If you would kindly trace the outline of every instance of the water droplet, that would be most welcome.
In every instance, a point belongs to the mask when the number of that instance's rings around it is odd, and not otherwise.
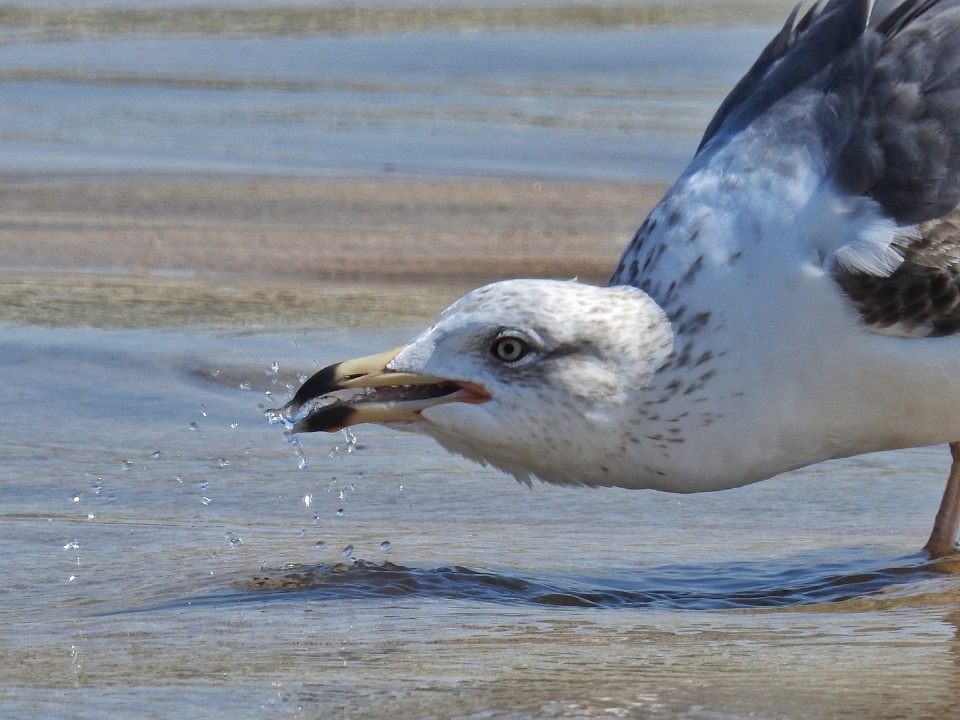
[[[203,482],[199,484],[199,489],[203,491],[205,491],[209,489],[209,483],[207,482]]]
[[[346,449],[348,453],[352,453],[356,447],[357,441],[356,436],[354,435],[349,427],[342,429],[342,433],[347,444]]]
[[[231,429],[236,429],[239,427],[239,423],[235,421],[233,422],[231,422],[230,425]]]
[[[391,545],[390,541],[383,541],[380,545],[379,547],[381,552],[387,553],[391,550]]]
[[[190,421],[189,426],[188,426],[191,431],[195,432],[199,431],[199,426],[197,422]]]
[[[129,459],[127,459],[123,461],[123,470],[126,471],[130,470],[134,465],[134,461]]]
[[[312,494],[308,494],[303,497],[303,502],[308,508],[311,504],[313,499],[313,495]]]
[[[320,526],[321,524],[321,517],[319,513],[315,513],[317,514],[314,514],[313,521],[315,525]]]
[[[251,383],[247,381],[244,381],[239,384],[239,388],[242,390],[250,390],[251,388]]]
[[[178,483],[182,483],[184,482],[184,478],[181,476],[175,476],[174,478]]]
[[[155,459],[160,458],[162,454],[162,450],[158,450],[153,452],[150,456],[151,458]]]
[[[70,581],[72,581],[76,579],[76,576],[74,575],[70,575],[68,579]]]
[[[298,436],[288,430],[283,433],[286,440],[293,448],[295,453],[298,458],[298,468],[302,470],[306,469],[310,464],[304,453],[303,448]]]
[[[218,458],[217,461],[218,467],[222,468],[227,467],[230,465],[229,461],[223,458]]]
[[[401,484],[399,485],[398,486],[398,492],[402,492],[404,490],[404,486]]]
[[[300,384],[304,383],[308,380],[308,376],[304,374],[298,374],[298,380]]]
[[[234,532],[229,532],[225,534],[225,539],[228,545],[232,548],[236,548],[240,546],[243,542],[241,537]]]
[[[326,551],[327,549],[327,545],[326,543],[322,541],[318,541],[315,545],[315,549],[318,551]]]
[[[345,547],[341,553],[344,558],[348,558],[352,556],[354,548],[352,544]]]
[[[63,546],[64,550],[79,550],[80,546],[78,541],[74,539]]]
[[[72,497],[73,502],[80,502],[82,495],[82,493],[77,493]]]
[[[95,515],[92,513],[88,513],[87,515],[87,519],[90,520],[91,520],[95,519]]]
[[[201,496],[200,500],[203,505],[208,505],[212,502],[212,498],[205,496]]]
[[[202,417],[207,417],[207,405],[205,404],[201,404],[200,406],[201,412]],[[219,375],[219,371],[215,371],[215,377]]]
[[[343,517],[344,513],[344,509],[343,508],[339,508],[336,513],[336,516],[339,518]]]

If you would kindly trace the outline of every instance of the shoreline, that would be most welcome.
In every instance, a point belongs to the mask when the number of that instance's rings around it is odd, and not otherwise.
[[[228,178],[132,177],[36,179],[5,176],[0,181],[0,244],[4,259],[0,277],[0,322],[54,326],[155,327],[193,325],[233,327],[249,324],[307,324],[319,327],[373,327],[426,322],[467,289],[492,281],[516,277],[574,278],[603,284],[637,226],[665,189],[665,185],[642,183],[537,181],[488,179],[232,177]]]

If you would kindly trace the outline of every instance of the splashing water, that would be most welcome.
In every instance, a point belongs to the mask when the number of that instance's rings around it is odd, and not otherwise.
[[[347,453],[352,453],[356,449],[357,443],[357,439],[350,427],[345,427],[341,431],[347,444],[346,449]]]
[[[282,408],[264,409],[264,413],[270,425],[284,425],[288,432],[292,430],[294,423],[285,413]]]
[[[241,537],[237,533],[233,532],[227,532],[225,535],[225,539],[229,547],[234,548],[238,548],[243,542]]]
[[[288,429],[284,431],[283,435],[288,444],[292,446],[298,459],[298,469],[303,470],[309,466],[310,462],[305,455],[303,448],[298,436]]]

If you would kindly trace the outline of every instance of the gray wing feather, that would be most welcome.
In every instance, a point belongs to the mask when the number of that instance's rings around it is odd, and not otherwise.
[[[882,43],[868,84],[864,90],[859,117],[837,160],[833,175],[838,188],[849,194],[869,197],[877,201],[885,213],[901,224],[909,225],[937,218],[952,211],[960,201],[960,2],[943,0],[927,0],[923,2],[907,2],[896,8],[877,25],[874,31],[882,36]]]
[[[792,102],[781,103],[776,113],[783,115],[785,133],[791,112],[821,119],[816,126],[824,136],[819,140],[832,180],[843,193],[873,198],[889,216],[902,225],[911,225],[949,213],[960,201],[960,0],[907,0],[888,9],[889,2],[879,3],[888,11],[871,16],[869,0],[834,0],[813,6],[798,22],[796,10],[720,107],[705,131],[698,153],[715,139],[731,136],[770,114],[773,106],[792,95]]]
[[[705,133],[697,155],[755,124],[783,139],[790,138],[822,153],[827,175],[842,194],[873,199],[881,211],[905,229],[894,244],[905,260],[884,278],[838,265],[832,271],[834,280],[858,310],[868,329],[924,337],[960,334],[960,50],[960,0],[879,0],[872,17],[869,0],[833,0],[813,7],[798,22],[796,10],[720,107]],[[812,133],[820,137],[798,138],[797,133]]]
[[[708,125],[697,152],[719,133],[732,134],[743,129],[770,109],[775,103],[823,72],[862,37],[870,10],[870,0],[831,0],[826,4],[817,3],[796,23],[799,7],[795,7],[781,30],[766,47],[750,69],[725,99]]]
[[[836,266],[832,272],[835,281],[859,311],[864,324],[872,330],[916,337],[932,337],[960,334],[960,118],[960,2],[947,0],[923,0],[901,3],[875,24],[874,31],[883,37],[872,75],[864,92],[860,115],[836,162],[833,179],[842,192],[873,198],[884,212],[903,226],[916,226],[895,243],[904,260],[892,274],[882,278]]]

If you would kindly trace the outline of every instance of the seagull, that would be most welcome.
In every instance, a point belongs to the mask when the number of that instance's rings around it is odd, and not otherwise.
[[[933,560],[956,554],[960,499],[960,0],[914,0],[875,4],[866,0],[828,0],[790,17],[714,115],[690,164],[632,237],[606,287],[544,279],[509,279],[473,290],[441,313],[435,323],[403,348],[326,367],[307,380],[278,414],[293,432],[335,431],[365,421],[428,434],[449,450],[504,471],[520,480],[694,493],[738,487],[821,461],[877,451],[948,443],[953,457],[947,487],[925,550]]]

